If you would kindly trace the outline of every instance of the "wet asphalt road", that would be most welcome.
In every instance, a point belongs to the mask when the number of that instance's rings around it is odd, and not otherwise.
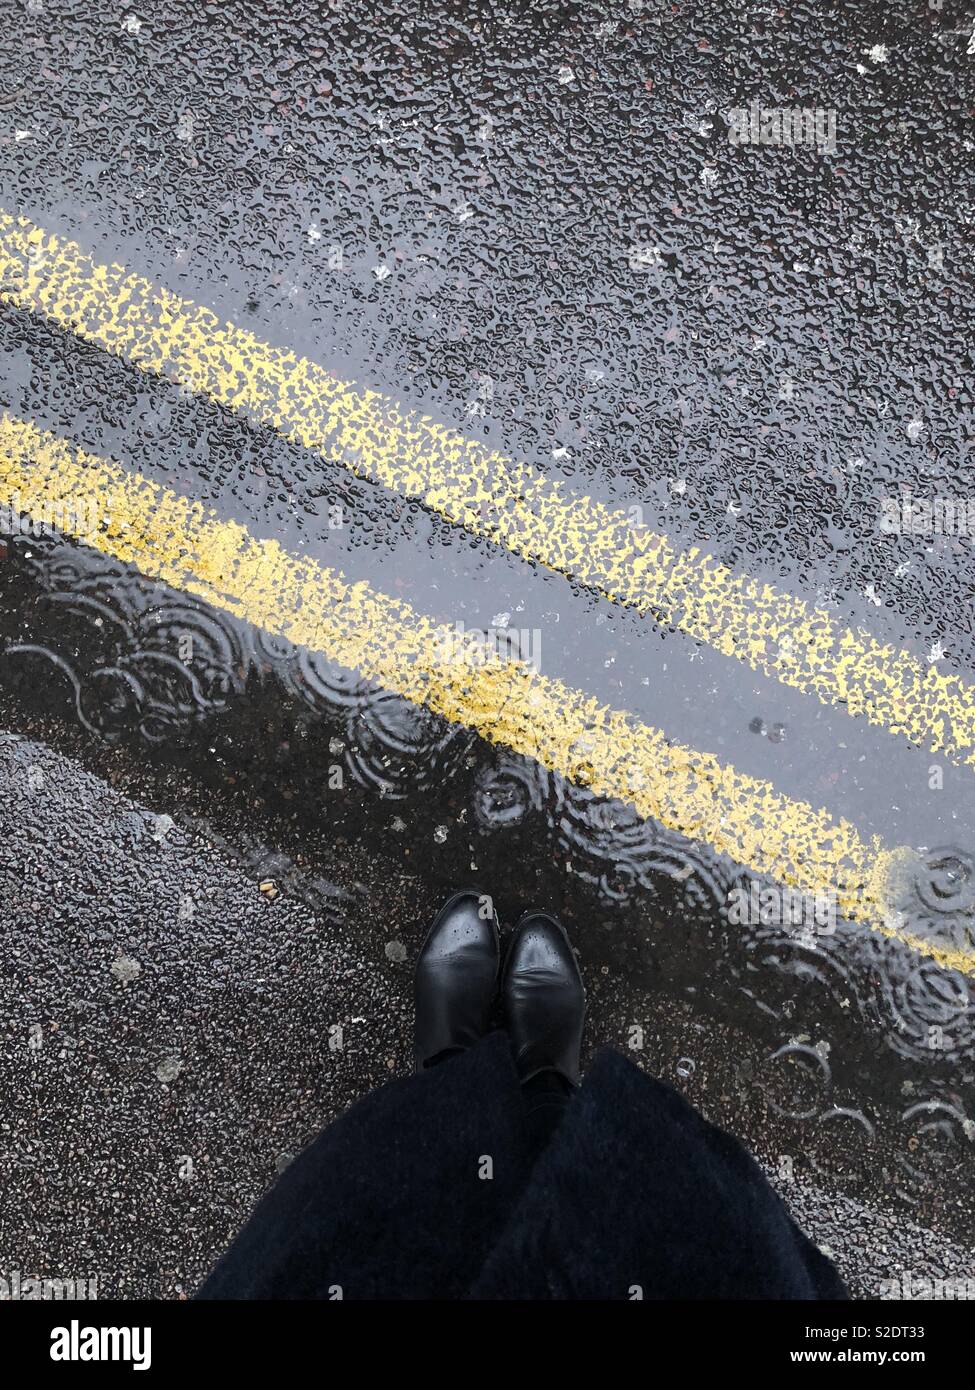
[[[344,847],[325,834],[304,846],[315,872],[253,837],[253,819],[221,827],[206,819],[193,791],[171,777],[163,804],[192,803],[178,819],[148,809],[40,742],[8,736],[0,745],[8,827],[0,852],[0,882],[8,914],[3,985],[5,1108],[0,1144],[5,1176],[0,1252],[4,1269],[96,1280],[102,1297],[184,1297],[192,1293],[266,1188],[317,1130],[361,1094],[411,1066],[411,963],[439,894],[437,885],[380,842]],[[938,1234],[890,1196],[909,1178],[903,1154],[874,1152],[866,1163],[844,1131],[850,1112],[835,1111],[828,1136],[780,1112],[798,1098],[752,1037],[702,1016],[690,999],[672,1000],[599,967],[579,932],[589,994],[589,1046],[608,1042],[681,1089],[712,1119],[749,1135],[770,1176],[804,1227],[835,1259],[856,1296],[877,1299],[884,1279],[969,1276],[970,1194],[963,1183],[934,1209]],[[824,1078],[806,1073],[804,1102],[822,1103]],[[114,768],[114,781],[143,783],[139,768]],[[257,887],[271,875],[281,895],[271,901]]]
[[[972,14],[957,5],[432,6],[420,16],[381,5],[109,8],[27,1],[0,64],[0,206],[216,311],[225,318],[533,465],[578,493],[636,512],[640,524],[828,609],[837,621],[965,672],[975,669],[971,541],[884,534],[877,523],[884,497],[971,495]],[[858,927],[812,942],[769,927],[729,927],[724,906],[739,869],[717,853],[434,715],[69,538],[10,536],[0,577],[4,727],[35,741],[4,745],[4,1144],[11,1181],[0,1222],[0,1267],[97,1270],[107,1291],[172,1295],[192,1287],[282,1162],[332,1114],[408,1061],[408,963],[439,894],[462,882],[487,884],[509,918],[529,900],[561,910],[570,926],[592,994],[591,1043],[626,1045],[632,1024],[647,1029],[640,1060],[750,1142],[863,1296],[873,1296],[888,1251],[892,1271],[972,1272],[971,1154],[975,1047],[968,980]],[[543,671],[895,844],[949,847],[965,881],[946,914],[914,901],[917,929],[972,947],[973,770],[788,686],[459,526],[180,386],[7,302],[0,304],[2,407],[447,623],[537,632]],[[766,107],[817,107],[836,112],[837,151],[733,147],[726,112],[756,98]],[[272,904],[255,887],[267,876],[281,886]],[[174,822],[162,835],[142,805]]]

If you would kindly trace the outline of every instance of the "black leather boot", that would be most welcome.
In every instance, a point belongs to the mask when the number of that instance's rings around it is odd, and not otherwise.
[[[553,1072],[571,1086],[579,1085],[581,1043],[585,1010],[585,992],[581,975],[564,929],[554,917],[542,912],[529,912],[521,919],[511,941],[507,955],[502,986],[502,999],[505,1021],[520,1078],[524,1084],[544,1072]]]
[[[497,991],[500,953],[497,924],[492,913],[488,919],[482,915],[485,898],[472,891],[456,892],[438,912],[420,951],[415,974],[415,1063],[417,1072],[472,1044],[487,1033],[491,1010]]]

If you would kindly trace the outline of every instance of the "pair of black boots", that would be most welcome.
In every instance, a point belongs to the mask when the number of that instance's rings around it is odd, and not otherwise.
[[[503,970],[501,936],[491,900],[470,891],[455,893],[439,911],[421,949],[415,974],[415,1060],[417,1072],[433,1066],[472,1045],[489,1031],[496,1001],[500,998],[503,1025],[508,1034],[522,1085],[563,1088],[566,1095],[579,1084],[581,1043],[585,1010],[585,994],[582,978],[563,926],[550,914],[534,911],[524,914],[505,946]]]

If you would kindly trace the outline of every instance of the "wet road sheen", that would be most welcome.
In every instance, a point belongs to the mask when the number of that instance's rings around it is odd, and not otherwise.
[[[625,5],[223,5],[110,8],[27,0],[0,66],[0,467],[7,506],[61,499],[58,535],[5,526],[0,608],[9,724],[82,731],[76,754],[96,766],[107,750],[179,773],[299,850],[320,832],[401,853],[444,889],[475,878],[509,911],[531,898],[565,913],[584,964],[619,987],[657,990],[758,1040],[761,1095],[860,1179],[882,1149],[885,1197],[928,1218],[970,1177],[975,953],[975,567],[970,536],[897,534],[881,524],[892,498],[975,498],[968,428],[971,416],[971,17],[961,8],[631,2]],[[732,144],[728,112],[751,104],[832,112],[836,149]],[[758,894],[783,882],[824,897],[824,922],[762,920]],[[88,498],[101,516],[91,535],[63,510]]]

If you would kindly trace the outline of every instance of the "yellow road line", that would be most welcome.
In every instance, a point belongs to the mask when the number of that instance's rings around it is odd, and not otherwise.
[[[663,733],[517,661],[484,660],[483,647],[451,627],[438,625],[405,603],[284,550],[274,539],[261,539],[210,510],[108,460],[87,453],[28,422],[0,416],[0,501],[40,516],[57,515],[70,533],[73,517],[98,517],[97,531],[81,530],[81,538],[107,555],[295,643],[321,653],[402,696],[591,788],[595,793],[629,802],[641,815],[708,845],[749,869],[810,893],[835,888],[840,912],[935,959],[942,966],[975,975],[975,957],[969,951],[908,935],[885,909],[886,888],[908,851],[887,849],[877,837],[863,839],[851,823],[777,792],[770,783],[748,776],[707,754],[670,742]],[[456,659],[468,639],[472,650]]]
[[[836,622],[827,612],[772,586],[734,573],[696,548],[681,552],[666,537],[632,527],[627,513],[581,495],[574,496],[527,464],[511,460],[424,416],[406,411],[373,390],[359,390],[294,352],[265,344],[251,333],[117,265],[94,262],[78,246],[0,211],[0,299],[34,312],[147,371],[166,376],[401,494],[415,497],[447,519],[656,618],[765,674],[936,751],[975,766],[975,687],[970,681]]]

